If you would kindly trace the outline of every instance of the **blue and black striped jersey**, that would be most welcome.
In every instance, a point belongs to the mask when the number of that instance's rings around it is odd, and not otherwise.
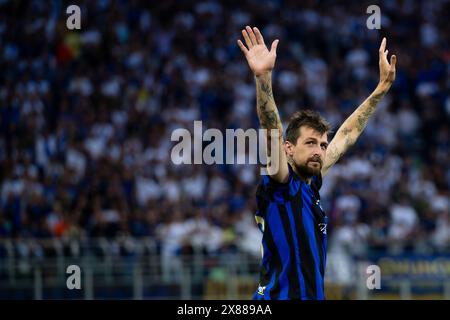
[[[321,207],[319,192],[322,183],[321,176],[314,176],[309,184],[302,180],[292,169],[289,164],[289,180],[284,184],[278,183],[268,176],[263,176],[262,180],[257,189],[257,203],[258,209],[255,217],[258,225],[263,234],[261,246],[262,256],[259,287],[254,295],[253,299],[325,299],[324,292],[324,276],[326,260],[327,217]]]

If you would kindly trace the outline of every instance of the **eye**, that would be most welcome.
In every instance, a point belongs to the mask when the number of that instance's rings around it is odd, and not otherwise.
[[[312,141],[308,141],[307,144],[311,145],[315,142]]]

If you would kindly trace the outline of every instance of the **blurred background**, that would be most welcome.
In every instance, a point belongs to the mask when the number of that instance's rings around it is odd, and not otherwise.
[[[398,57],[396,81],[355,146],[330,170],[321,190],[323,206],[330,218],[326,283],[327,299],[450,299],[450,133],[450,23],[450,1],[297,1],[293,0],[169,1],[16,1],[0,0],[0,299],[250,299],[258,284],[261,234],[255,222],[255,190],[260,178],[258,165],[174,165],[170,159],[172,131],[180,127],[193,131],[193,120],[203,120],[203,129],[258,128],[253,77],[236,42],[244,25],[259,26],[267,43],[280,39],[273,78],[275,99],[285,124],[293,112],[307,107],[319,111],[337,128],[374,89],[378,81],[378,48],[382,37],[387,36],[387,50]],[[81,30],[66,29],[66,8],[73,3],[81,7]],[[367,290],[366,267],[375,264],[381,267],[381,290]],[[66,268],[73,264],[80,266],[82,290],[68,290]],[[366,25],[368,5],[377,4],[381,10],[381,30],[369,30]]]

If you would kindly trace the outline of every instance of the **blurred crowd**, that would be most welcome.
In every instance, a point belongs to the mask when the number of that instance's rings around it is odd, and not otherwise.
[[[330,217],[329,231],[331,252],[345,251],[359,257],[372,252],[448,252],[450,241],[450,131],[450,42],[450,1],[380,1],[382,30],[369,30],[366,26],[368,1],[235,1],[115,1],[111,0],[77,1],[81,9],[81,30],[66,29],[66,1],[1,1],[0,5],[0,198],[0,237],[16,239],[150,237],[158,239],[162,253],[167,257],[194,248],[213,254],[226,250],[242,250],[258,257],[261,234],[254,220],[256,187],[260,179],[259,165],[175,165],[171,160],[171,133],[179,127],[193,131],[194,120],[203,120],[203,128],[232,129],[257,128],[254,79],[236,42],[244,25],[258,26],[268,43],[280,39],[273,78],[275,99],[285,126],[292,113],[305,107],[319,111],[332,123],[334,131],[371,92],[378,82],[378,49],[382,36],[386,36],[389,55],[395,53],[398,59],[396,80],[355,146],[330,171],[324,182],[321,193],[324,208]]]

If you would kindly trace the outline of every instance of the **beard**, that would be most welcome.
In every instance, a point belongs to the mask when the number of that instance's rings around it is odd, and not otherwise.
[[[300,175],[307,178],[310,178],[315,175],[319,175],[321,171],[322,167],[322,161],[320,158],[316,157],[312,157],[307,160],[304,164],[296,164],[296,167]]]

